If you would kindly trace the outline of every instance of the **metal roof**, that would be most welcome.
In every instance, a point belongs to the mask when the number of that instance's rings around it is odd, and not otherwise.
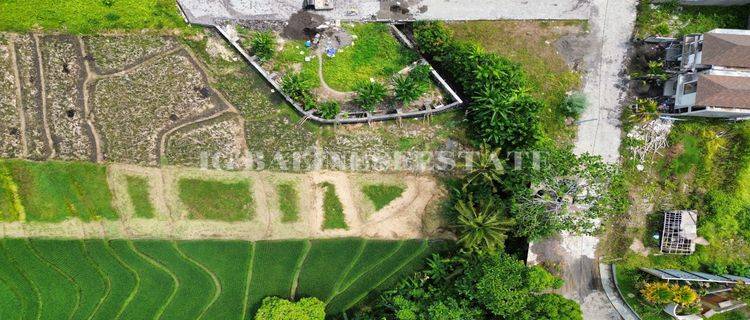
[[[682,281],[703,282],[720,283],[733,284],[741,281],[746,283],[750,283],[750,278],[731,275],[725,275],[721,276],[695,271],[686,271],[671,269],[639,268],[643,271],[663,280],[672,281]]]

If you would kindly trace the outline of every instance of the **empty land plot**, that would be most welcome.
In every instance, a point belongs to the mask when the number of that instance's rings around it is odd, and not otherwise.
[[[333,58],[324,57],[323,68],[323,76],[326,82],[331,88],[341,91],[353,91],[357,83],[376,79],[380,80],[387,79],[418,59],[418,55],[402,45],[392,36],[388,24],[378,23],[365,23],[346,26],[349,32],[357,36],[354,46],[347,47],[340,51]]]
[[[123,35],[121,36],[95,36],[83,38],[88,52],[93,59],[95,69],[98,74],[107,74],[122,70],[133,66],[146,60],[158,54],[178,47],[178,43],[173,38],[167,37],[148,35]]]
[[[205,180],[184,178],[179,180],[179,198],[188,211],[188,218],[193,219],[202,219],[228,221],[233,221],[252,220],[254,213],[254,203],[252,197],[250,182],[246,180],[232,181]]]
[[[203,164],[214,167],[233,169],[242,167],[243,152],[245,147],[243,124],[238,114],[228,113],[217,118],[189,125],[174,132],[169,135],[165,156],[168,163],[187,166],[198,167]]]
[[[166,319],[190,319],[202,314],[209,306],[213,300],[215,292],[220,289],[215,287],[210,275],[194,263],[186,259],[177,251],[174,243],[165,241],[137,241],[133,243],[137,249],[161,265],[177,279],[177,289],[161,316]]]
[[[56,157],[65,160],[85,160],[94,159],[93,137],[85,120],[85,113],[83,107],[83,82],[86,77],[77,37],[69,36],[47,36],[42,38],[40,45],[43,61],[44,83],[45,87],[47,119]]]
[[[31,245],[39,254],[41,257],[54,266],[74,281],[80,296],[78,306],[73,314],[72,319],[89,319],[98,308],[105,297],[109,289],[107,283],[93,262],[88,258],[87,254],[83,251],[82,242],[76,241],[32,240]]]
[[[404,241],[398,251],[388,257],[383,259],[369,270],[358,277],[342,284],[338,294],[327,304],[326,309],[327,313],[332,314],[337,314],[342,312],[353,306],[364,298],[372,291],[376,289],[389,278],[397,273],[403,268],[407,267],[429,247],[427,241],[423,240],[418,241]]]
[[[12,53],[13,48],[11,45],[10,40],[6,35],[0,34],[0,90],[3,94],[0,97],[0,157],[6,158],[21,157],[22,153],[22,133],[21,120],[17,105],[17,89],[14,63]]]
[[[40,300],[40,308],[39,313],[41,319],[69,319],[78,306],[78,295],[76,288],[70,280],[53,268],[46,262],[40,259],[34,251],[30,248],[27,240],[21,239],[3,239],[3,247],[5,251],[11,258],[15,264],[35,286],[39,292]]]
[[[115,318],[125,307],[138,290],[138,279],[134,271],[120,261],[114,254],[105,241],[97,240],[84,240],[84,249],[87,254],[95,263],[97,267],[106,280],[108,291],[101,304],[91,319],[94,320],[110,320]]]
[[[396,199],[399,198],[405,189],[404,187],[396,185],[376,184],[378,185],[367,185],[362,187],[362,191],[372,202],[376,210],[380,210]]]
[[[154,209],[150,199],[150,189],[148,179],[144,177],[132,176],[126,176],[127,191],[134,211],[134,216],[140,218],[154,218]]]
[[[46,162],[42,163],[17,160],[7,160],[0,163],[10,175],[17,186],[18,194],[25,213],[26,220],[31,221],[55,222],[75,217],[85,221],[89,221],[101,219],[117,219],[117,214],[111,204],[112,196],[108,186],[106,174],[106,167],[94,164],[81,162]]]
[[[221,292],[217,299],[209,308],[203,318],[207,319],[226,320],[231,319],[240,320],[244,311],[245,295],[247,289],[249,265],[252,258],[250,254],[253,243],[240,241],[191,241],[178,243],[178,248],[192,259],[209,269],[219,280]]]
[[[121,313],[120,319],[149,319],[156,318],[161,314],[176,290],[176,284],[170,275],[152,261],[136,252],[131,242],[126,241],[114,240],[110,242],[110,246],[122,262],[137,273],[137,277],[138,285],[136,294]]]
[[[254,314],[259,307],[263,298],[268,296],[289,297],[295,279],[295,275],[298,262],[303,255],[308,244],[307,241],[297,240],[293,241],[277,241],[259,242],[255,244],[255,248],[247,304],[249,310],[248,314]]]
[[[352,267],[365,245],[365,241],[361,239],[329,239],[312,241],[312,246],[302,267],[302,270],[299,276],[299,283],[296,296],[302,297],[313,296],[325,301],[334,294],[335,287],[339,279]]]
[[[41,301],[38,289],[13,261],[13,257],[4,248],[6,243],[0,242],[0,265],[3,265],[0,269],[0,279],[9,286],[16,294],[16,304],[20,304],[20,309],[4,310],[0,310],[0,316],[10,311],[15,317],[20,316],[24,319],[37,319],[39,316]]]
[[[299,195],[295,182],[286,182],[277,185],[276,187],[278,196],[279,208],[282,214],[281,221],[286,223],[289,222],[295,222],[299,220]]]
[[[154,166],[159,164],[161,153],[161,139],[165,131],[180,124],[197,120],[219,110],[211,97],[214,93],[207,86],[202,74],[195,66],[186,53],[182,51],[176,54],[166,56],[136,67],[126,74],[102,78],[96,81],[92,90],[92,110],[98,131],[102,137],[104,145],[102,149],[106,160],[117,162],[133,163]]]
[[[334,185],[328,182],[321,183],[321,185],[324,190],[323,207],[324,215],[323,230],[332,229],[348,229],[346,222],[342,204],[337,195],[336,190]]]
[[[21,92],[21,101],[23,108],[26,130],[25,134],[27,146],[27,156],[29,159],[42,160],[46,159],[50,153],[46,135],[42,108],[41,79],[35,39],[29,35],[17,35],[14,41],[16,52],[16,61],[18,69]]]

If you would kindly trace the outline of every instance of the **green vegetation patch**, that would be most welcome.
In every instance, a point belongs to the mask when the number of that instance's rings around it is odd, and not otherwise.
[[[335,186],[329,182],[325,182],[321,184],[324,189],[324,200],[323,205],[324,217],[323,228],[324,230],[331,229],[348,229],[348,225],[346,224],[343,206],[336,193]]]
[[[135,216],[141,218],[154,218],[154,209],[150,199],[150,189],[148,179],[143,177],[130,176],[126,176],[127,191],[133,206]]]
[[[176,2],[169,0],[68,0],[64,1],[46,0],[24,1],[20,0],[0,1],[0,30],[7,31],[26,32],[36,28],[64,31],[77,34],[86,33],[96,33],[103,30],[116,29],[136,30],[145,29],[188,29],[178,10]]]
[[[396,199],[399,198],[405,189],[404,187],[396,185],[376,184],[378,185],[367,185],[362,188],[362,192],[371,200],[376,210],[380,210]]]
[[[100,305],[102,299],[107,293],[107,283],[93,261],[90,260],[83,249],[83,242],[79,241],[67,241],[63,242],[51,240],[32,240],[31,245],[39,254],[44,259],[56,268],[65,274],[66,277],[74,279],[74,283],[79,293],[79,299],[78,304],[72,317],[74,319],[88,319]]]
[[[677,1],[654,5],[652,0],[641,0],[638,5],[638,15],[636,21],[636,35],[641,38],[654,35],[669,36],[680,36],[695,33],[703,33],[717,28],[740,29],[747,29],[747,18],[750,13],[750,5],[738,6],[680,6]]]
[[[187,207],[190,219],[202,219],[228,221],[233,221],[252,220],[254,213],[253,199],[251,194],[249,181],[241,181],[229,182],[210,180],[191,179],[186,178],[179,181],[179,194],[181,202]]]
[[[280,211],[282,212],[282,222],[295,222],[299,220],[299,195],[296,187],[293,183],[290,182],[277,185],[277,191]]]
[[[25,215],[23,206],[18,191],[18,187],[12,177],[6,166],[0,165],[0,221],[17,221]]]
[[[126,265],[117,257],[109,246],[107,242],[99,240],[83,240],[84,250],[93,261],[103,276],[107,279],[108,289],[108,293],[103,298],[102,302],[91,319],[96,320],[108,320],[112,319],[113,315],[118,315],[123,310],[130,300],[137,292],[139,285],[137,275],[133,269]]]
[[[114,240],[109,242],[110,246],[121,261],[135,272],[138,285],[136,294],[131,299],[121,314],[121,319],[141,319],[158,318],[174,295],[177,285],[169,273],[165,271],[164,267],[159,265],[151,259],[136,251],[132,243],[125,240]]]
[[[357,36],[353,46],[346,47],[341,50],[332,58],[324,57],[323,68],[323,75],[326,82],[331,88],[341,91],[353,91],[358,82],[369,82],[371,78],[382,80],[388,78],[418,59],[418,55],[402,45],[393,37],[388,24],[378,23],[354,24],[347,27],[348,31]]]
[[[204,315],[203,319],[225,320],[229,319],[240,320],[244,309],[246,287],[249,275],[249,266],[252,259],[251,252],[253,244],[249,242],[237,241],[190,241],[188,242],[178,242],[178,248],[186,255],[208,269],[219,281],[221,292],[217,299],[210,307]]]
[[[299,276],[299,284],[297,290],[299,296],[307,296],[318,297],[324,301],[333,296],[337,283],[342,276],[349,271],[361,253],[365,242],[361,239],[331,239],[314,241],[302,268],[302,271]]]
[[[292,289],[299,260],[304,258],[305,249],[310,244],[306,241],[272,241],[268,242],[260,242],[256,243],[254,252],[250,284],[247,303],[249,314],[253,314],[259,308],[264,297],[271,296],[278,296],[283,297],[291,295]]]
[[[28,221],[56,222],[75,217],[79,218],[84,221],[93,221],[101,219],[115,220],[118,216],[111,204],[112,196],[108,185],[105,166],[81,162],[45,162],[41,163],[16,160],[0,161],[0,172],[9,172],[15,185]],[[13,184],[8,181],[6,175],[4,185],[0,180],[0,195],[7,194],[12,195],[0,197],[0,208],[13,207],[16,214],[19,210],[18,204],[14,199],[12,188]],[[11,203],[7,202],[10,197]]]
[[[188,319],[203,314],[211,302],[218,287],[216,287],[210,275],[198,265],[184,256],[181,252],[177,251],[175,243],[164,241],[138,241],[134,243],[136,248],[162,266],[178,281],[176,291],[161,315],[166,319]]]
[[[541,127],[544,133],[556,141],[564,140],[571,143],[576,133],[576,127],[566,125],[565,120],[566,111],[564,105],[567,92],[577,89],[581,86],[581,75],[577,72],[570,69],[563,57],[550,43],[556,41],[565,34],[582,32],[586,25],[581,21],[559,21],[555,22],[525,21],[470,21],[465,22],[445,24],[453,31],[455,39],[478,43],[488,52],[496,53],[508,58],[521,66],[528,81],[529,91],[534,97],[544,101],[546,107],[542,108],[540,114]]]
[[[30,246],[27,240],[23,239],[4,239],[3,244],[4,251],[13,261],[17,267],[33,285],[39,294],[40,303],[41,307],[38,311],[41,319],[68,319],[72,316],[76,306],[77,301],[77,289],[72,281],[53,267],[47,262],[41,259],[35,251]]]
[[[263,241],[254,243],[242,241],[82,240],[2,240],[0,248],[0,294],[0,315],[11,315],[2,319],[66,319],[70,318],[113,319],[173,319],[200,318],[230,320],[252,319],[264,298],[274,296],[284,299],[309,297],[337,302],[330,315],[341,313],[343,307],[355,304],[371,291],[397,280],[400,274],[422,264],[424,253],[429,252],[425,241],[373,241],[355,238],[346,239]]]

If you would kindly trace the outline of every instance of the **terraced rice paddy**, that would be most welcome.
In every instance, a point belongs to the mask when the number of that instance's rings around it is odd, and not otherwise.
[[[287,298],[316,297],[328,303],[327,313],[331,315],[343,312],[383,285],[396,280],[399,275],[420,265],[431,249],[426,240],[376,241],[353,238],[342,239],[246,242],[242,241],[72,240],[3,239],[0,244],[0,315],[4,319],[251,319],[264,297],[272,295]]]

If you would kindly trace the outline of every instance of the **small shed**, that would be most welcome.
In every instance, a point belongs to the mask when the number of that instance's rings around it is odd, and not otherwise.
[[[697,211],[681,210],[679,211],[669,211],[664,214],[663,229],[661,239],[661,252],[669,254],[691,254],[695,251],[696,241],[698,239],[697,228]]]
[[[334,8],[333,0],[304,0],[304,8],[308,10],[333,10]]]

